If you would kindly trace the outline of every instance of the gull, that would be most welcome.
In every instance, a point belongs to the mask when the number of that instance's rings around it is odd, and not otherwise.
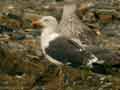
[[[84,67],[84,65],[92,68],[92,64],[97,62],[98,60],[98,58],[93,54],[89,52],[82,47],[82,44],[81,46],[73,40],[69,38],[64,36],[65,35],[61,35],[61,34],[56,32],[58,26],[58,22],[57,22],[56,18],[55,18],[52,16],[43,16],[43,17],[33,22],[33,25],[42,27],[41,40],[41,45],[42,51],[47,60],[59,66],[62,65],[67,65],[73,67],[78,67],[83,65]]]

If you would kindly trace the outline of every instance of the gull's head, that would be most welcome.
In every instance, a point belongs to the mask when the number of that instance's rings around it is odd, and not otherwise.
[[[46,28],[53,28],[51,27],[55,28],[57,25],[58,24],[56,18],[55,18],[52,16],[43,16],[43,17],[39,19],[32,22],[32,25],[36,27],[41,26],[39,27]]]

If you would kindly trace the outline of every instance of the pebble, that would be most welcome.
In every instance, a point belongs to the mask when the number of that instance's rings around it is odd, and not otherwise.
[[[112,18],[112,15],[99,15],[100,20],[105,23],[107,23],[111,22]]]
[[[79,12],[85,13],[89,8],[94,6],[94,3],[90,2],[88,2],[80,4],[79,10],[81,11]]]

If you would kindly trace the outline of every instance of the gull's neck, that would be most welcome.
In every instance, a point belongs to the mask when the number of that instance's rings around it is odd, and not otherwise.
[[[47,27],[49,28],[44,28],[42,33],[41,36],[41,44],[43,51],[43,53],[45,53],[44,50],[44,48],[48,46],[50,41],[54,39],[60,35],[56,33],[55,34],[56,27],[52,28],[54,27]]]
[[[47,36],[52,34],[56,32],[55,31],[56,27],[46,27],[48,28],[44,28],[42,32],[42,36]]]

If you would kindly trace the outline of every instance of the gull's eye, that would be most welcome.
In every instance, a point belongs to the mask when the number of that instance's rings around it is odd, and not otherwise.
[[[48,19],[44,19],[45,23],[46,22],[50,21]]]

